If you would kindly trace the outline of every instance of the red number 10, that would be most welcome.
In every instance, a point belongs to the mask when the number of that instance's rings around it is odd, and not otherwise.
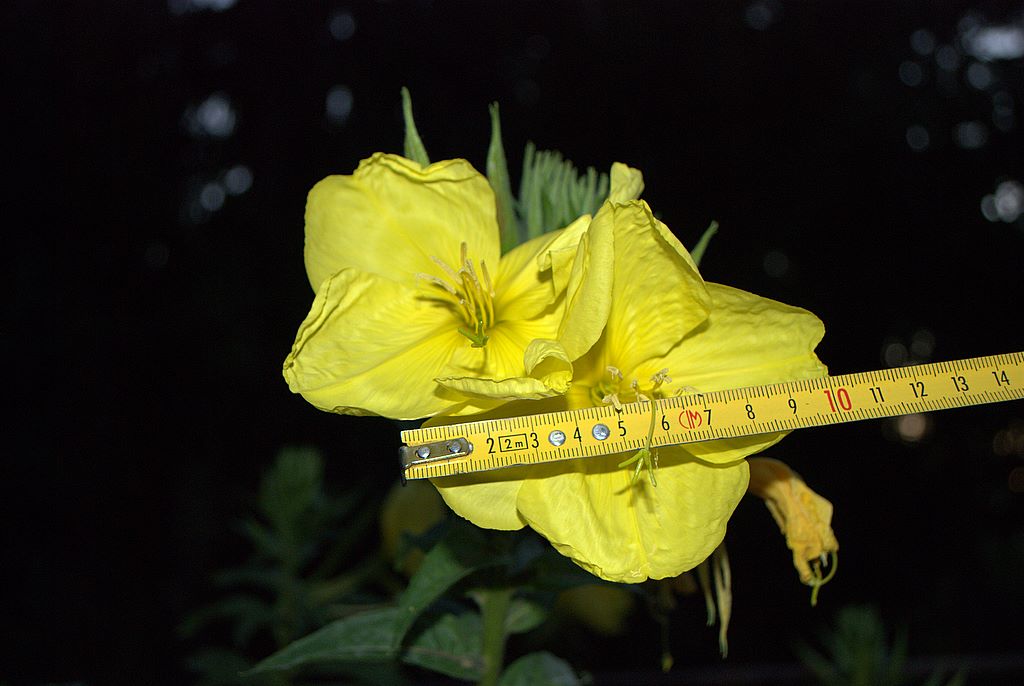
[[[844,387],[840,387],[834,392],[830,389],[823,390],[829,402],[832,412],[837,412],[836,402],[843,411],[850,411],[852,408],[852,403],[848,391]]]

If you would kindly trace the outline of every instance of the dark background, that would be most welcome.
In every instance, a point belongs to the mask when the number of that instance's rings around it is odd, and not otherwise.
[[[6,3],[2,15],[6,167],[3,198],[8,283],[2,342],[13,373],[2,484],[5,648],[0,677],[13,683],[183,683],[185,646],[174,631],[183,614],[212,597],[209,574],[246,554],[233,524],[250,507],[258,479],[282,445],[304,443],[322,448],[333,483],[343,483],[352,469],[372,474],[383,490],[396,476],[397,433],[387,421],[324,415],[288,392],[279,369],[312,298],[302,263],[303,208],[307,189],[328,173],[347,173],[374,150],[402,151],[399,87],[411,88],[420,132],[433,159],[464,156],[482,169],[489,132],[487,103],[500,101],[510,166],[516,172],[527,139],[604,170],[617,159],[644,170],[647,200],[688,246],[713,218],[722,224],[701,268],[706,277],[813,310],[829,330],[818,352],[834,373],[1021,350],[1024,71],[1021,3],[560,2],[373,2],[291,3],[173,0],[163,2]],[[920,438],[892,420],[810,430],[789,437],[775,451],[835,504],[840,573],[811,610],[774,523],[759,502],[742,503],[729,531],[735,603],[727,668],[793,661],[792,640],[810,640],[846,603],[874,603],[891,627],[906,626],[914,656],[970,656],[997,683],[1014,683],[1024,672],[1021,612],[1024,608],[1024,407],[1010,403],[930,415]],[[641,610],[624,639],[595,640],[568,656],[597,675],[657,670],[657,627]],[[720,667],[714,631],[703,629],[703,603],[695,599],[673,619],[680,668]],[[1003,58],[979,59],[978,31],[995,26],[1008,30]]]

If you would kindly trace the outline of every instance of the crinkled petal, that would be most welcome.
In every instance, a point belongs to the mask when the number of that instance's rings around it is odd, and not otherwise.
[[[615,261],[613,294],[604,343],[607,361],[627,373],[649,359],[661,357],[708,317],[711,301],[701,277],[692,263],[683,258],[685,251],[677,241],[668,242],[646,204],[637,201],[619,205],[610,205],[615,227]]]
[[[301,325],[291,352],[285,361],[283,373],[292,391],[300,393],[316,407],[329,411],[356,414],[375,414],[402,419],[414,419],[435,414],[454,402],[453,396],[434,381],[457,348],[465,344],[448,309],[382,277],[346,268],[325,281],[318,291],[309,314]]]
[[[503,376],[499,373],[486,376],[439,377],[438,381],[442,386],[464,394],[502,400],[539,399],[563,393],[568,389],[572,374],[572,365],[563,347],[557,341],[536,339],[527,344],[522,362],[518,364],[519,375]]]
[[[568,283],[579,248],[580,240],[587,231],[592,220],[591,215],[583,215],[568,226],[553,233],[555,240],[544,250],[539,252],[537,259],[538,267],[543,271],[550,272],[552,285],[554,294],[566,292]]]
[[[307,200],[305,258],[307,273],[315,291],[325,279],[343,268],[352,267],[409,285],[415,284],[417,272],[443,277],[445,273],[430,259],[435,256],[458,270],[461,244],[466,242],[469,256],[478,267],[482,260],[491,268],[498,267],[500,248],[494,196],[486,179],[464,160],[448,160],[422,168],[419,164],[396,155],[378,153],[361,163],[352,176],[328,176],[313,187]]]
[[[673,390],[692,388],[702,392],[779,382],[820,377],[827,374],[827,369],[813,352],[824,333],[823,323],[810,312],[726,286],[707,283],[713,306],[708,319],[662,359],[650,362],[645,371],[653,373],[660,367],[669,369]],[[691,444],[685,446],[688,451],[704,460],[720,463],[741,459],[776,443],[783,434],[768,435]]]
[[[625,202],[638,199],[644,190],[643,174],[639,170],[619,162],[614,162],[611,168],[609,194],[607,199],[612,202]]]
[[[710,466],[696,461],[684,451],[674,448],[661,448],[656,473],[658,485],[630,483],[631,470],[616,466],[628,456],[623,454],[533,466],[518,493],[518,510],[527,523],[551,542],[557,550],[597,576],[611,581],[631,583],[675,576],[700,564],[722,541],[729,518],[747,486],[748,466],[741,461],[731,465]]]

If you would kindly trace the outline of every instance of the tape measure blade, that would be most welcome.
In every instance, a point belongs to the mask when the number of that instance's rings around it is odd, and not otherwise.
[[[650,433],[652,448],[755,435],[1015,400],[1024,398],[1024,352],[1012,353],[732,389],[625,404],[618,408],[605,406],[404,430],[400,436],[410,449],[445,441],[466,440],[472,448],[467,453],[439,461],[407,464],[405,478],[431,478],[568,459],[585,459],[602,455],[634,451],[646,445]]]

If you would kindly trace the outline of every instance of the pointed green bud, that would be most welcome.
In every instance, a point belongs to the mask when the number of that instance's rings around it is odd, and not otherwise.
[[[404,149],[404,156],[416,162],[425,167],[430,164],[428,155],[416,128],[413,116],[411,98],[410,94],[407,88],[403,86],[401,91],[403,115],[405,126]]]
[[[699,265],[711,239],[716,233],[719,227],[718,222],[712,221],[695,246],[690,252],[692,258],[695,264]]]
[[[505,152],[503,146],[498,103],[493,103],[489,106],[491,122],[491,136],[486,163],[486,175],[495,195],[498,224],[500,231],[502,252],[506,253],[522,241],[516,216]]]

